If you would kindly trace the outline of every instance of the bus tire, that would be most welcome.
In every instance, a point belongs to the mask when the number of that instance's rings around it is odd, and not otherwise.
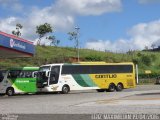
[[[109,92],[113,92],[117,89],[116,88],[114,83],[112,83],[108,86],[110,87],[106,90]]]
[[[104,92],[106,90],[104,89],[98,89],[95,91],[100,92]]]
[[[13,96],[14,94],[14,89],[12,87],[8,87],[10,88],[7,88],[6,93],[8,96]]]
[[[64,85],[62,88],[62,94],[68,94],[70,90],[69,86],[68,85]]]
[[[123,84],[122,83],[118,83],[116,87],[116,91],[122,91],[123,89]]]

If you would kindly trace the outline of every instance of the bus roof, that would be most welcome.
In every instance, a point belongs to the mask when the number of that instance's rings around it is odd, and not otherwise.
[[[12,67],[14,68],[9,68],[9,70],[39,70],[39,67]]]
[[[114,63],[100,62],[78,62],[76,63],[59,63],[51,64],[41,65],[44,66],[48,66],[61,65],[134,65],[134,63],[132,62],[128,62]]]
[[[79,62],[74,64],[88,65],[111,65],[116,64],[114,65],[125,64],[133,64],[133,62],[126,62],[114,63],[100,62]]]

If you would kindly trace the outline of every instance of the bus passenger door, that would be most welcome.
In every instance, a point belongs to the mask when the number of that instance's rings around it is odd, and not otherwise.
[[[0,93],[5,93],[6,91],[6,89],[9,85],[9,81],[8,83],[7,77],[8,71],[0,71]]]
[[[57,84],[58,82],[60,70],[60,66],[54,66],[51,68],[50,79],[49,83],[50,85],[53,84]]]

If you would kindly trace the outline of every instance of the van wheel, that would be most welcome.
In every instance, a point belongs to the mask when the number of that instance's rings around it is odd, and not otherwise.
[[[10,87],[11,88],[7,88],[6,93],[8,96],[13,96],[14,94],[14,89]]]
[[[111,92],[114,92],[116,89],[115,85],[112,83],[108,86],[110,87],[105,91]]]
[[[95,91],[100,92],[104,92],[106,90],[104,89],[98,89]]]
[[[62,88],[62,94],[65,94],[69,93],[70,89],[68,85],[64,85]]]
[[[119,83],[118,84],[116,87],[116,91],[122,91],[123,89],[123,84]]]

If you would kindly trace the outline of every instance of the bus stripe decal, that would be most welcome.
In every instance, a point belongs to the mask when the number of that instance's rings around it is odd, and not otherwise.
[[[89,86],[84,80],[81,76],[80,74],[72,74],[73,77],[78,84],[83,87],[89,87]]]
[[[93,87],[97,86],[90,77],[90,76],[86,74],[82,74],[81,76],[86,83],[87,84],[89,85],[87,86]]]

